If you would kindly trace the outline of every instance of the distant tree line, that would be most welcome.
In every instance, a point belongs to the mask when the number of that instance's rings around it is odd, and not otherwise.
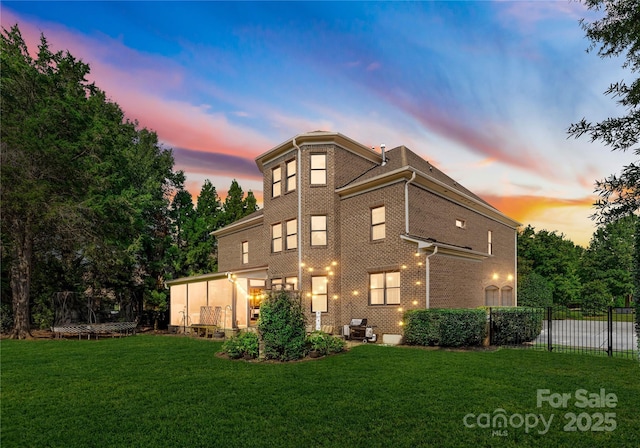
[[[636,291],[636,275],[635,271],[637,252],[634,236],[640,218],[634,215],[628,215],[599,227],[593,235],[589,245],[586,249],[576,245],[561,234],[545,230],[537,231],[530,225],[520,231],[518,237],[518,305],[539,306],[559,305],[580,307],[585,313],[590,314],[601,311],[608,306],[630,306]]]
[[[1,258],[1,321],[3,330],[10,329],[13,338],[29,338],[31,325],[49,327],[54,319],[53,299],[58,293],[75,294],[97,305],[118,309],[129,318],[139,317],[144,310],[164,311],[167,307],[166,279],[216,271],[216,242],[210,232],[258,209],[256,199],[250,191],[246,196],[235,179],[223,204],[209,181],[205,181],[195,207],[191,196],[184,188],[184,173],[174,170],[173,152],[161,145],[156,134],[127,119],[119,106],[108,99],[105,93],[86,79],[90,67],[67,52],[53,52],[43,35],[36,56],[31,57],[17,25],[8,30],[3,29],[0,44],[0,113],[2,117],[0,162],[1,202],[0,254]]]

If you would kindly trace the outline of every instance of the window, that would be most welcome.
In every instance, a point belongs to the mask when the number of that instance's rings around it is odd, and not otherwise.
[[[466,229],[466,221],[461,219],[456,219],[456,227],[464,229],[465,227]]]
[[[281,278],[275,278],[271,279],[271,289],[274,290],[282,290],[283,288],[283,282]]]
[[[488,246],[487,250],[488,254],[493,254],[492,245],[492,232],[490,229],[488,232]]]
[[[296,188],[296,161],[295,159],[286,163],[286,191],[294,191]]]
[[[381,272],[379,273],[374,273],[369,275],[370,291],[370,305],[393,305],[400,304],[400,272]]]
[[[286,285],[286,289],[288,289],[296,291],[298,290],[298,278],[296,277],[286,277],[285,280]]]
[[[326,154],[311,154],[311,185],[325,185],[327,181],[326,168]]]
[[[504,306],[513,306],[513,288],[509,286],[506,286],[501,289],[501,305]]]
[[[371,240],[377,240],[384,239],[386,234],[385,219],[385,209],[384,205],[379,207],[373,208],[371,210]]]
[[[499,288],[495,286],[492,285],[485,288],[485,306],[498,306],[500,305],[499,300]]]
[[[249,261],[249,257],[248,259],[249,254],[248,253],[249,249],[248,245],[248,241],[244,241],[243,243],[242,241],[242,264],[247,264]]]
[[[311,216],[311,246],[327,246],[327,218],[324,214],[320,216]]]
[[[293,219],[286,222],[286,249],[297,249],[297,219]]]
[[[272,170],[272,196],[273,198],[277,197],[281,195],[281,185],[282,181],[281,168],[277,167]]]
[[[272,229],[271,233],[272,237],[272,252],[282,252],[282,226],[281,222],[276,224],[272,225]]]
[[[328,311],[327,276],[313,276],[311,280],[312,280],[312,296],[311,311],[315,312],[319,311],[324,312]]]

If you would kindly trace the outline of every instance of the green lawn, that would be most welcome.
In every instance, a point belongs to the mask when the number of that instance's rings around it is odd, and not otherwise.
[[[280,364],[224,360],[214,356],[222,344],[208,340],[150,335],[118,339],[1,341],[1,447],[15,447],[321,447],[509,446],[640,447],[638,412],[640,408],[640,367],[636,360],[518,350],[478,351],[452,351],[370,345],[357,346],[347,353],[315,361]],[[576,389],[597,393],[602,389],[617,396],[616,408],[576,408]],[[499,435],[490,428],[477,428],[477,416],[501,409],[514,423]],[[572,394],[566,408],[536,407],[537,389]],[[547,434],[541,434],[543,423],[526,431],[524,426],[518,427],[519,415],[533,423],[534,414],[548,420],[553,416]],[[600,428],[616,428],[611,431],[584,431],[589,420],[595,424],[606,412],[614,412]],[[577,415],[576,432],[564,432],[564,426],[570,422],[569,412]]]

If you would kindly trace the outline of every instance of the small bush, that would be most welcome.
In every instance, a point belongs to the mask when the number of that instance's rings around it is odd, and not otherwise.
[[[259,351],[259,339],[257,333],[247,332],[241,332],[236,336],[225,341],[222,348],[222,352],[227,354],[231,359],[237,359],[247,355],[253,358],[257,358]]]
[[[305,330],[306,320],[302,307],[300,296],[292,291],[271,291],[261,304],[260,317],[258,324],[258,328],[264,344],[265,358],[286,361],[299,359],[305,356],[306,348],[306,334]]]
[[[485,335],[486,321],[486,311],[479,309],[426,309],[424,310],[412,310],[405,313],[404,318],[404,342],[410,345],[437,346],[454,347],[480,345]]]
[[[535,340],[541,333],[545,311],[541,308],[518,307],[516,308],[502,308],[492,309],[492,343],[498,345],[510,345],[519,344]]]
[[[345,341],[341,339],[320,331],[313,331],[307,338],[307,342],[308,350],[316,351],[322,356],[330,354],[342,352],[345,348]]]

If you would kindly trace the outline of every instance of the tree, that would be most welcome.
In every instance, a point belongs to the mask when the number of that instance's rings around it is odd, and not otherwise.
[[[221,220],[221,203],[215,188],[207,178],[203,185],[197,200],[197,206],[188,248],[187,261],[190,267],[190,273],[197,274],[213,272],[217,272],[217,250],[216,239],[211,233],[218,228],[218,225]]]
[[[553,302],[553,291],[551,286],[545,278],[534,272],[528,274],[520,276],[518,276],[518,306],[541,307],[551,306]]]
[[[172,272],[171,276],[176,278],[189,275],[189,271],[186,258],[195,218],[195,212],[191,193],[183,188],[176,192],[171,203],[169,213],[171,224],[171,231],[172,243],[168,257]]]
[[[554,304],[570,305],[580,301],[581,282],[578,273],[583,249],[567,239],[561,234],[544,230],[538,232],[530,225],[518,233],[518,275],[525,277],[533,273],[538,274],[546,280],[551,288]]]
[[[234,179],[231,184],[224,202],[224,208],[223,217],[224,225],[230,224],[244,216],[244,208],[243,203],[244,193],[238,182]]]
[[[8,262],[14,320],[13,338],[29,338],[30,306],[34,296],[44,297],[57,289],[77,291],[93,297],[113,297],[130,302],[134,295],[142,300],[149,275],[158,269],[157,257],[153,253],[166,225],[165,211],[173,189],[183,181],[182,173],[174,173],[172,152],[159,146],[156,133],[138,128],[137,123],[127,120],[118,105],[107,100],[105,93],[86,81],[90,66],[73,57],[69,52],[52,52],[45,37],[41,36],[37,57],[32,59],[17,25],[8,30],[3,29],[0,43],[1,85],[0,112],[2,116],[1,192],[3,262]]]
[[[587,284],[592,281],[600,281],[606,289],[607,295],[616,299],[620,306],[628,306],[634,292],[633,263],[634,251],[634,230],[640,218],[630,215],[607,224],[597,229],[592,238],[589,247],[585,253],[582,262],[581,276],[583,283]]]
[[[597,54],[603,58],[625,56],[623,67],[635,74],[640,70],[640,2],[636,0],[585,0],[587,7],[595,11],[605,10],[605,17],[590,23],[583,19],[579,22],[591,43],[587,51],[597,50]],[[570,136],[577,138],[587,134],[592,142],[600,141],[615,151],[633,151],[636,155],[640,155],[640,149],[637,145],[640,137],[640,78],[636,78],[628,84],[624,80],[611,84],[604,94],[616,98],[616,102],[626,110],[626,116],[608,118],[598,123],[589,122],[585,118],[569,127],[568,132]],[[597,213],[596,217],[599,222],[609,222],[623,216],[637,212],[640,208],[640,161],[624,167],[621,173],[596,182],[596,191],[600,197],[596,205]]]

